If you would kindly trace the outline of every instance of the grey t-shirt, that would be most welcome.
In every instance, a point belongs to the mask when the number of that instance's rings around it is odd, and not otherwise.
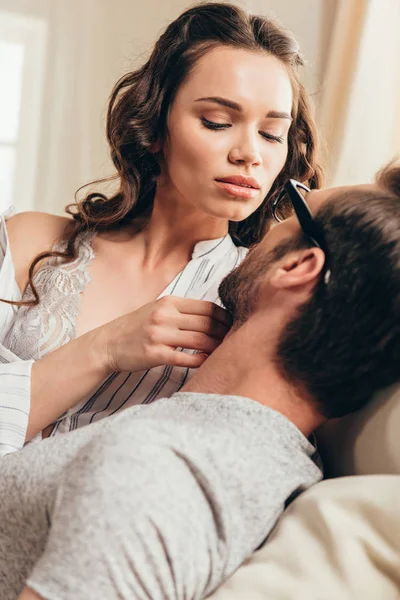
[[[289,420],[279,413],[247,398],[182,392],[148,406],[135,406],[100,422],[23,449],[2,459],[0,465],[2,500],[0,508],[0,597],[4,600],[14,598],[25,582],[47,600],[129,599],[180,600],[204,598],[223,582],[267,537],[288,500],[320,479],[321,473],[315,461],[315,448]]]

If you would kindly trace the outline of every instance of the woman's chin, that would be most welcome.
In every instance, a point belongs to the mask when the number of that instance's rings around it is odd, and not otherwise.
[[[203,210],[212,217],[234,222],[238,222],[242,221],[246,219],[255,211],[257,207],[254,207],[252,211],[248,204],[247,206],[241,205],[243,206],[233,206],[216,207],[214,206]]]

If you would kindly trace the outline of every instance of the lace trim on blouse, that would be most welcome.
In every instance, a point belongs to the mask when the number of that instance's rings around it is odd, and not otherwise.
[[[5,344],[11,351],[24,360],[37,360],[76,338],[76,323],[80,310],[80,296],[91,280],[87,267],[95,256],[92,245],[95,232],[87,232],[77,237],[78,256],[72,262],[66,263],[61,258],[51,257],[38,271],[33,279],[40,298],[39,306],[23,306],[18,309],[17,315]],[[67,242],[63,241],[53,246],[52,251],[65,251]],[[23,300],[30,300],[35,298],[29,285],[23,296]]]

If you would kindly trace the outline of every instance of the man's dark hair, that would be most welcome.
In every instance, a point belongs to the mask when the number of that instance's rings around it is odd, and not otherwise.
[[[338,190],[315,215],[315,221],[323,233],[328,248],[327,267],[331,272],[329,281],[325,282],[322,274],[309,300],[300,307],[297,314],[284,330],[277,349],[277,359],[287,380],[305,388],[317,402],[319,410],[327,418],[339,417],[358,409],[368,402],[374,393],[400,379],[400,167],[391,164],[379,173],[376,180],[379,188]],[[289,249],[300,248],[309,245],[302,234]]]

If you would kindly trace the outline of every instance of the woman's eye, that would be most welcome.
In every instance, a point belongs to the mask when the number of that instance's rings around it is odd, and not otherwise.
[[[231,127],[231,125],[226,123],[219,123],[212,121],[209,120],[202,116],[201,121],[202,123],[206,128],[215,130],[222,129],[227,129],[225,128]]]
[[[282,143],[284,142],[284,138],[281,136],[274,136],[274,135],[263,132],[260,132],[260,133],[264,139],[269,140],[267,141]]]
[[[205,118],[206,117],[201,117],[201,121],[204,126],[209,129],[216,130],[226,129],[231,127],[232,125],[228,123],[221,123],[215,122]],[[280,136],[276,136],[263,132],[259,132],[263,138],[268,141],[282,143],[284,142],[284,138]]]

